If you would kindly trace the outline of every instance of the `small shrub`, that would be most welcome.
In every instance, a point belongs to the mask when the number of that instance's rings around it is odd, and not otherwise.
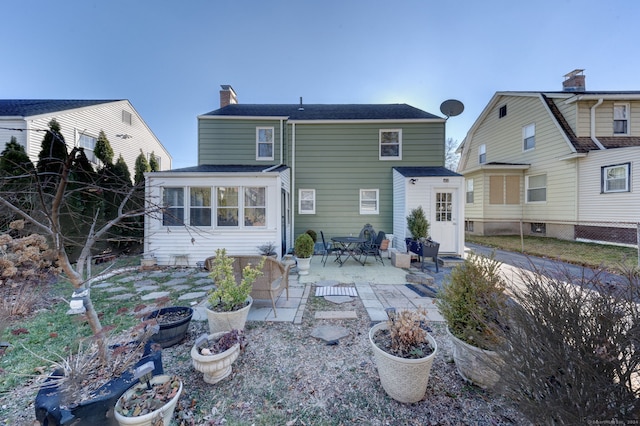
[[[276,246],[274,242],[268,242],[266,243],[261,245],[257,247],[260,252],[263,256],[272,256],[277,254],[275,250],[276,250]]]
[[[304,232],[309,235],[311,237],[314,244],[317,242],[317,234],[314,230],[308,229],[308,230]]]
[[[492,257],[486,257],[472,253],[465,260],[463,264],[452,269],[451,273],[437,296],[436,303],[452,334],[462,340],[474,346],[484,349],[492,349],[501,342],[501,330],[503,326],[500,316],[506,306],[505,283],[500,274],[500,264]]]
[[[419,206],[411,211],[409,216],[406,217],[407,223],[407,227],[411,235],[414,240],[426,239],[428,237],[430,225],[422,208],[422,206]]]
[[[585,424],[601,422],[625,424],[640,417],[640,309],[637,303],[640,291],[637,271],[627,271],[624,283],[610,284],[599,271],[592,275],[585,271],[578,277],[568,271],[552,272],[534,268],[534,273],[523,271],[516,276],[520,284],[513,289],[514,304],[509,305],[510,327],[505,331],[506,343],[500,351],[505,361],[502,382],[505,393],[517,401],[520,410],[536,424]]]
[[[248,265],[243,269],[241,282],[237,283],[235,278],[233,266],[234,258],[226,256],[226,249],[217,249],[216,256],[213,262],[212,271],[209,277],[213,280],[216,287],[209,293],[208,300],[212,310],[227,312],[241,309],[244,305],[252,289],[253,282],[261,275],[265,260],[263,258],[259,264],[254,267]]]
[[[374,337],[374,339],[378,347],[393,355],[403,358],[413,359],[425,357],[432,353],[433,349],[430,345],[427,338],[426,319],[426,312],[422,307],[415,311],[403,310],[398,313],[393,309],[388,310],[389,319],[387,320],[388,330],[379,330]]]
[[[296,257],[303,258],[309,258],[313,255],[314,251],[314,242],[311,237],[307,233],[303,233],[296,238],[294,245],[294,253]]]

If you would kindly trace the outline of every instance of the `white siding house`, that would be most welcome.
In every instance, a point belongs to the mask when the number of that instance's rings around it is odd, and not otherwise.
[[[101,130],[105,133],[114,151],[114,162],[122,155],[133,177],[135,166],[135,161],[141,150],[148,158],[152,152],[159,161],[161,170],[170,170],[172,159],[169,153],[147,125],[128,100],[0,100],[0,152],[14,135],[18,142],[23,145],[32,162],[37,162],[45,132],[49,129],[48,123],[54,118],[61,125],[61,131],[69,150],[76,146],[84,146],[88,159],[92,159],[92,148]]]

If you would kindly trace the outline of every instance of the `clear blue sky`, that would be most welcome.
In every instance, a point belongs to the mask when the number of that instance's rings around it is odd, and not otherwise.
[[[207,0],[22,0],[1,2],[0,98],[89,99],[128,99],[172,155],[174,168],[197,165],[197,116],[218,108],[220,84],[232,84],[241,103],[297,103],[302,95],[305,103],[406,103],[440,116],[440,103],[453,97],[464,102],[465,112],[447,122],[447,136],[460,142],[496,90],[561,90],[563,75],[576,68],[585,69],[587,90],[640,90],[640,2],[633,0],[503,0],[418,1],[302,0],[221,1]]]

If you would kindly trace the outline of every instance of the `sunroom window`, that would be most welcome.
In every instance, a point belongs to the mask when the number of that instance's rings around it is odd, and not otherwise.
[[[164,207],[163,214],[163,226],[184,226],[184,188],[180,187],[165,187],[163,190],[163,203]]]

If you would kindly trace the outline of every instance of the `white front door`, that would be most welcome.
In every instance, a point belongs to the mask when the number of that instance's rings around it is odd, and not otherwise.
[[[432,200],[434,204],[431,210],[433,214],[430,225],[430,234],[434,240],[440,243],[439,253],[458,253],[458,219],[457,215],[458,195],[458,190],[449,188],[443,189],[434,188]]]

